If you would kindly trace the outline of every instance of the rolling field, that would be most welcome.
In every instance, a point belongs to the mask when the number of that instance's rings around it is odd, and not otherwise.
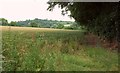
[[[118,69],[118,53],[110,51],[101,47],[99,42],[95,45],[93,46],[88,44],[83,31],[63,30],[58,29],[40,28],[20,27],[14,27],[0,26],[0,29],[2,29],[2,49],[4,58],[3,59],[3,70],[6,71],[117,71]]]

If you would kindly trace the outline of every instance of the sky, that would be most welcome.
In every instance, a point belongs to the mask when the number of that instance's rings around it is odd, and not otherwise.
[[[73,17],[72,19],[66,15],[64,17],[61,13],[61,9],[56,6],[54,10],[52,12],[47,10],[47,9],[49,5],[46,3],[50,0],[0,0],[0,18],[4,18],[8,20],[8,22],[13,21],[19,21],[29,19],[33,19],[37,18],[42,19],[46,19],[51,20],[49,19],[55,20],[70,21],[74,21]]]

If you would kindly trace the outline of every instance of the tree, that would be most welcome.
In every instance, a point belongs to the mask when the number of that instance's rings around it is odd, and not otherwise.
[[[6,19],[2,18],[0,18],[0,25],[7,26],[8,25],[8,21]]]
[[[30,27],[38,27],[38,24],[35,22],[31,22],[30,25]]]
[[[97,35],[107,39],[110,41],[114,40],[118,40],[116,41],[120,40],[120,39],[116,38],[119,37],[120,37],[118,34],[119,34],[118,27],[120,27],[119,22],[120,24],[120,14],[117,13],[120,13],[120,7],[119,3],[115,2],[114,3],[110,2],[97,2],[97,3],[95,2],[91,3],[93,2],[86,3],[88,2],[48,2],[49,5],[48,10],[51,11],[53,10],[56,5],[57,5],[62,9],[62,13],[63,15],[67,14],[68,10],[69,11],[72,13],[69,16],[74,18],[76,22],[82,26],[86,27],[84,28],[91,32]]]
[[[17,26],[17,23],[13,21],[11,21],[9,25],[12,26]]]
[[[57,28],[60,29],[64,28],[64,25],[63,24],[59,24],[58,23]]]

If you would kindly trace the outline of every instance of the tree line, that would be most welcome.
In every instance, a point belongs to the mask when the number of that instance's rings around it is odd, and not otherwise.
[[[80,25],[79,27],[76,22],[68,21],[64,21],[52,20],[44,19],[40,19],[36,18],[32,20],[18,21],[12,21],[9,23],[8,24],[8,20],[4,18],[0,18],[1,24],[0,25],[5,26],[14,26],[27,27],[31,27],[44,28],[49,28],[62,29],[69,29],[76,30],[80,29]]]

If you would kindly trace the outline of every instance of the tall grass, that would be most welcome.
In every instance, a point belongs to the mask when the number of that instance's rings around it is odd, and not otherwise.
[[[86,46],[86,43],[85,45],[84,41],[85,40],[83,32],[79,31],[42,31],[21,31],[15,30],[17,31],[3,31],[2,36],[2,46],[4,58],[3,69],[5,71],[99,71],[97,70],[106,71],[114,71],[118,70],[118,55],[116,52],[112,52],[105,49],[101,47],[97,46],[98,47]]]

